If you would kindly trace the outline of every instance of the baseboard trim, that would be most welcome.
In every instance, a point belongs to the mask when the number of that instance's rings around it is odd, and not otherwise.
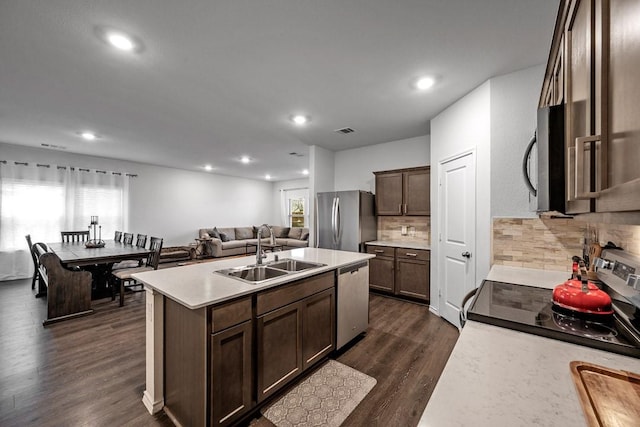
[[[153,402],[151,397],[146,390],[143,392],[143,396],[142,401],[144,405],[150,414],[155,414],[163,409],[164,405],[164,399],[160,399],[159,401],[155,402]]]

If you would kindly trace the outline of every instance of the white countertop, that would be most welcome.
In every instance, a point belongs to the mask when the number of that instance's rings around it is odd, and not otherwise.
[[[144,283],[145,287],[151,288],[189,308],[195,309],[224,301],[296,280],[375,257],[371,254],[312,248],[300,248],[287,251],[269,253],[263,262],[273,261],[276,254],[281,259],[290,258],[326,264],[326,266],[295,273],[291,273],[259,284],[250,284],[239,280],[214,273],[214,271],[227,268],[255,264],[256,259],[255,255],[245,257],[226,259],[135,274],[132,276],[137,280]]]
[[[392,247],[396,247],[409,249],[426,250],[430,250],[430,246],[427,242],[411,241],[389,240],[379,240],[373,241],[366,242],[366,245],[385,246]]]
[[[570,362],[576,360],[592,363],[619,370],[628,370],[640,374],[640,359],[633,358],[473,321],[467,321],[418,425],[424,427],[469,426],[543,426],[584,427],[586,423],[569,367]],[[538,284],[551,288],[565,280],[569,273],[498,266],[493,266],[488,279],[530,285]]]
[[[498,265],[493,265],[486,279],[490,280],[538,287],[552,289],[559,284],[564,283],[570,277],[571,273],[562,271],[542,270],[528,268],[514,267]]]

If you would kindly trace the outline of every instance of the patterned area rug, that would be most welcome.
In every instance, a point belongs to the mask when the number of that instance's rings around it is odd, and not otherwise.
[[[352,368],[330,359],[327,363],[269,407],[262,410],[264,416],[278,427],[305,426],[327,426],[338,427],[356,407],[375,385],[377,381],[373,378]]]

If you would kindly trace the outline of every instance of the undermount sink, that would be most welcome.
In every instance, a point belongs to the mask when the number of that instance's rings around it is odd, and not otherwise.
[[[265,266],[246,266],[244,267],[231,268],[217,271],[215,272],[217,273],[242,280],[246,282],[257,283],[282,276],[288,273],[285,271],[276,269]]]
[[[215,271],[215,273],[240,280],[247,283],[256,284],[280,277],[285,275],[310,269],[325,266],[325,264],[304,261],[286,258],[278,261],[272,261],[263,265],[251,265],[231,268]]]
[[[309,269],[318,267],[325,266],[325,264],[311,262],[292,259],[285,259],[278,261],[273,261],[267,264],[269,267],[293,272],[297,272]]]

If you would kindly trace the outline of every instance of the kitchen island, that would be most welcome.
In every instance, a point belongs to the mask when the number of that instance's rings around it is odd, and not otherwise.
[[[320,264],[316,267],[254,283],[248,283],[215,272],[256,263],[255,256],[223,260],[136,274],[135,279],[144,283],[147,294],[146,337],[147,361],[146,389],[142,399],[150,413],[163,409],[177,425],[229,425],[240,419],[317,362],[325,358],[336,348],[336,272],[342,267],[364,263],[363,280],[368,280],[368,254],[301,247],[290,251],[272,253],[262,262],[271,263],[276,257]]]
[[[421,427],[472,426],[585,426],[586,422],[569,366],[570,362],[575,360],[587,362],[618,370],[625,370],[640,373],[640,360],[630,357],[473,321],[468,321],[462,330],[459,338],[422,416],[419,423]],[[487,279],[491,280],[551,288],[566,279],[569,273],[544,271],[514,267],[494,266]]]

